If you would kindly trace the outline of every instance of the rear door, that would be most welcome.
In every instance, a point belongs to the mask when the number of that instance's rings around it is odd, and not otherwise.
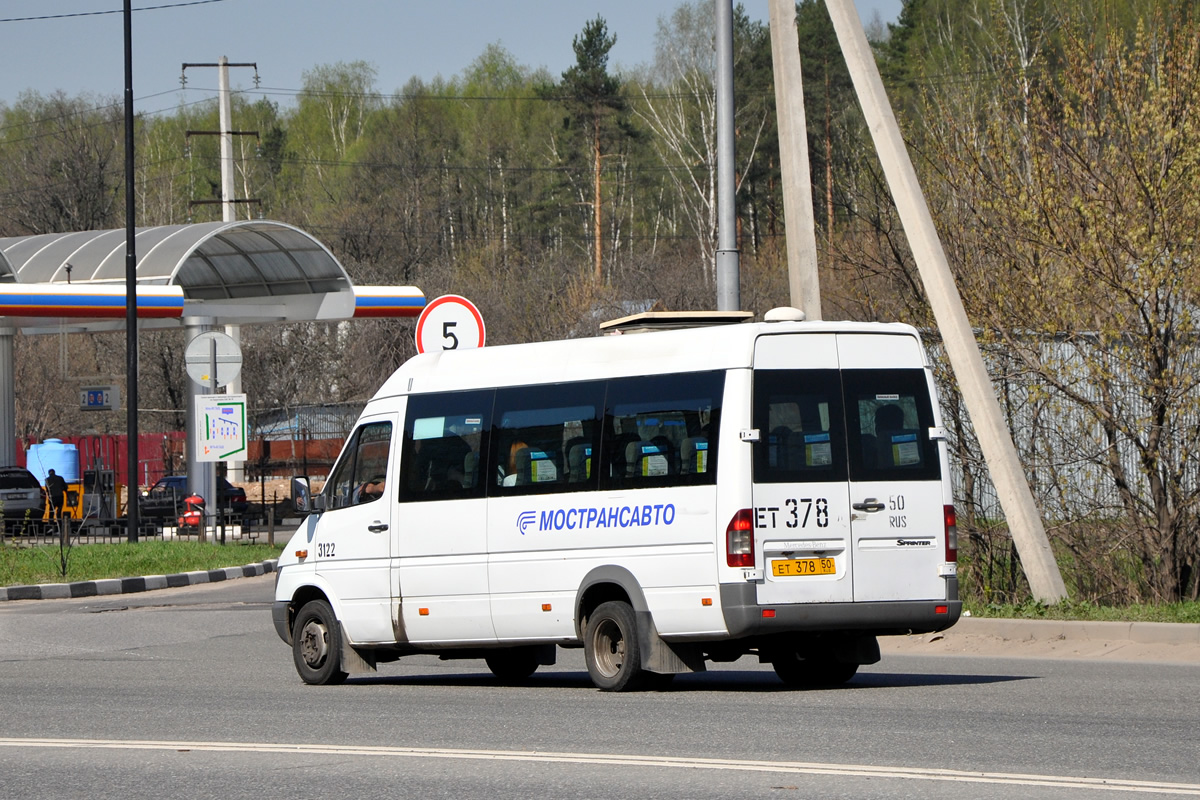
[[[938,442],[930,433],[939,423],[933,403],[932,385],[918,340],[913,336],[841,334],[837,335],[846,413],[854,571],[854,600],[859,601],[942,599],[946,596],[945,582],[939,571],[945,559],[944,488]]]
[[[754,449],[753,508],[756,550],[763,573],[757,596],[759,604],[831,602],[848,602],[854,600],[854,553],[851,546],[851,513],[847,479],[846,438],[836,336],[832,334],[766,335],[756,340],[753,385],[753,425],[760,437]]]

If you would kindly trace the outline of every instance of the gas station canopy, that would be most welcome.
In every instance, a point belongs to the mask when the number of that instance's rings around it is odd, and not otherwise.
[[[136,308],[139,328],[187,328],[192,338],[211,327],[279,322],[336,321],[359,317],[418,317],[426,303],[422,292],[413,286],[355,286],[341,264],[321,242],[294,226],[274,221],[233,221],[142,228],[136,231]],[[125,229],[0,238],[0,464],[15,463],[14,334],[54,334],[124,330],[126,323],[126,233]],[[189,431],[195,426],[189,403]],[[195,473],[189,456],[189,474]]]
[[[235,221],[153,227],[136,230],[137,279],[141,324],[147,327],[179,327],[185,318],[204,318],[208,324],[246,324],[292,321],[344,320],[355,316],[417,317],[424,305],[424,296],[414,287],[355,287],[341,264],[320,241],[296,227],[276,221]],[[24,333],[117,330],[124,328],[125,229],[0,238],[0,327],[20,328]]]

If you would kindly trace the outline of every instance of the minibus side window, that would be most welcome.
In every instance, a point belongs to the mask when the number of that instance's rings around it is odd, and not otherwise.
[[[494,394],[491,390],[410,396],[408,400],[402,447],[399,498],[401,502],[479,498],[483,496],[482,465],[486,455],[486,432],[489,425]]]
[[[595,488],[600,425],[599,412],[602,407],[604,383],[599,381],[506,388],[497,390],[492,439],[494,443],[489,470],[490,496],[503,496],[587,490]]]
[[[716,482],[717,451],[720,409],[724,386],[724,371],[619,378],[610,381],[605,410],[601,488],[610,490],[634,488],[712,484]]]
[[[794,483],[844,481],[847,475],[846,456],[840,377],[838,370],[756,370],[754,376],[753,426],[760,431],[760,441],[754,445],[754,482],[759,483]]]
[[[919,369],[890,369],[886,370],[844,370],[843,377],[846,397],[851,479],[856,480],[936,480],[940,478],[940,466],[937,443],[928,436],[933,422],[930,395],[924,371]]]
[[[342,458],[332,471],[326,485],[327,509],[332,510],[372,502],[381,498],[384,494],[388,460],[391,448],[392,426],[390,422],[373,422],[362,426],[353,434],[350,446],[346,448]]]

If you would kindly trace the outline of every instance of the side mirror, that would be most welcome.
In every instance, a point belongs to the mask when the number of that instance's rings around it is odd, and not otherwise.
[[[324,497],[320,495],[313,495],[307,477],[293,477],[291,481],[291,496],[293,507],[297,513],[318,513],[324,510]]]

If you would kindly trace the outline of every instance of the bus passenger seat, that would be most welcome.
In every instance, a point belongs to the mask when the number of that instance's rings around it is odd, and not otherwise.
[[[641,474],[640,469],[640,454],[641,448],[644,443],[641,439],[633,439],[626,444],[624,448],[624,455],[625,473],[629,476],[636,476]]]
[[[681,474],[685,475],[706,473],[708,468],[708,442],[706,438],[701,436],[685,438],[681,444]]]
[[[665,435],[660,434],[653,437],[652,442],[665,457],[666,463],[667,474],[674,475],[679,475],[678,452],[670,439]]]
[[[575,483],[585,482],[590,478],[592,465],[592,446],[584,441],[569,447],[568,454],[568,483]]]
[[[516,452],[516,485],[521,486],[545,483],[557,483],[559,479],[559,469],[553,454],[536,448],[524,447]]]
[[[515,467],[515,485],[528,485],[532,483],[531,468],[531,449],[526,446],[516,450],[514,455]],[[506,485],[511,485],[506,482]]]
[[[889,467],[910,466],[921,462],[920,449],[917,443],[916,430],[904,429],[904,413],[901,407],[891,402],[877,408],[874,414],[876,447],[876,462],[879,467]]]
[[[771,430],[768,439],[768,452],[769,466],[776,469],[785,470],[789,469],[789,442],[792,432],[790,428],[784,425],[779,425]]]
[[[463,461],[463,478],[462,480],[463,488],[474,488],[477,482],[479,458],[478,453],[472,450],[465,455]]]
[[[645,441],[637,441],[627,446],[627,452],[631,467],[631,474],[636,477],[662,477],[670,474],[669,449],[665,451],[663,445]]]

